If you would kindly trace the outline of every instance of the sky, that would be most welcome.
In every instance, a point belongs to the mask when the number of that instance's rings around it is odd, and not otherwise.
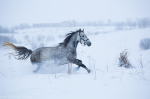
[[[127,20],[125,19],[130,18],[134,19],[139,18],[150,17],[149,8],[150,10],[150,0],[0,0],[0,25],[5,26],[10,26],[17,25],[21,23],[26,23],[30,24],[37,23],[55,23],[67,20],[74,20],[79,22],[88,21],[97,21],[102,20],[100,21],[105,21],[109,19],[113,21]]]

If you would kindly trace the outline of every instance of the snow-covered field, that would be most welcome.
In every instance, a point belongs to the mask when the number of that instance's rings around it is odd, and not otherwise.
[[[78,59],[81,59],[86,66],[91,69],[92,73],[88,74],[85,69],[80,68],[79,70],[76,70],[77,65],[73,65],[72,71],[71,75],[67,74],[68,65],[58,66],[52,66],[54,65],[47,66],[43,66],[40,71],[36,74],[32,72],[36,67],[30,63],[30,59],[23,61],[16,60],[10,55],[4,55],[10,52],[14,52],[11,50],[6,48],[0,47],[0,99],[150,99],[150,50],[141,50],[139,46],[140,40],[144,38],[150,38],[150,28],[144,29],[118,31],[111,27],[84,27],[85,33],[91,41],[92,45],[91,47],[83,46],[79,44],[77,49],[78,55]],[[69,28],[45,28],[29,29],[19,30],[14,34],[0,34],[1,38],[4,37],[8,37],[11,42],[18,46],[24,46],[30,49],[34,50],[39,47],[47,46],[56,46],[64,40],[66,34],[72,31],[79,29],[79,27],[73,27]],[[126,49],[128,53],[128,58],[133,67],[132,68],[119,67],[119,57],[120,53]]]

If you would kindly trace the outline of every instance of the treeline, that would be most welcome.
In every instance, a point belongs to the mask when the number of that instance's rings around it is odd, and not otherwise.
[[[101,21],[95,21],[97,22],[93,21],[79,22],[72,20],[74,21],[65,21],[58,23],[44,23],[34,24],[30,27],[36,28],[45,27],[73,27],[88,26],[114,26],[118,29],[127,28],[133,29],[134,28],[146,28],[150,27],[150,18],[144,18],[140,19],[135,19],[137,20],[127,19],[126,21],[122,21],[114,22],[110,20],[106,21],[107,22]]]
[[[128,19],[125,21],[120,22],[112,23],[112,25],[116,26],[116,29],[121,29],[119,30],[124,29],[128,29],[141,28],[149,28],[150,26],[150,18],[144,18],[140,19],[135,19],[137,20]]]
[[[110,20],[105,21],[107,22],[101,21],[90,21],[82,22],[78,22],[74,20],[62,21],[64,22],[56,23],[42,23],[30,25],[25,23],[23,24],[17,25],[9,29],[6,27],[4,27],[0,26],[0,33],[10,33],[16,31],[14,30],[22,29],[35,28],[39,28],[54,27],[82,27],[86,26],[84,27],[93,26],[112,26],[116,27],[117,30],[129,29],[142,28],[149,28],[150,26],[150,18],[146,18],[136,19],[135,20],[128,18],[127,20],[123,21],[114,22]]]
[[[14,30],[22,29],[26,29],[31,28],[33,27],[29,25],[25,23],[26,24],[22,24],[14,26],[10,28],[4,27],[0,25],[0,33],[14,33],[16,31]]]
[[[22,24],[14,26],[13,29],[15,30],[19,29],[23,29],[32,28],[32,26],[30,26],[30,25],[26,23],[22,23]]]
[[[0,24],[0,33],[13,33],[14,31],[15,30],[11,28],[11,29],[6,27],[2,27]]]

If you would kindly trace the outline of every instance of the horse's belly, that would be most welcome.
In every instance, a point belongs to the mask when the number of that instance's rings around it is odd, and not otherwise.
[[[69,63],[67,59],[63,58],[62,58],[56,62],[58,62],[58,65],[63,65]]]

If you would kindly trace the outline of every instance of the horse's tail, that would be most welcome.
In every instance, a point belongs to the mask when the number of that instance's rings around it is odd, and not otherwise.
[[[13,53],[8,53],[12,55],[13,55],[15,59],[20,60],[25,60],[26,59],[31,55],[32,51],[32,50],[26,48],[21,46],[16,46],[13,44],[9,42],[5,42],[4,44],[3,42],[3,46],[8,46],[12,48],[12,49],[16,51]]]

